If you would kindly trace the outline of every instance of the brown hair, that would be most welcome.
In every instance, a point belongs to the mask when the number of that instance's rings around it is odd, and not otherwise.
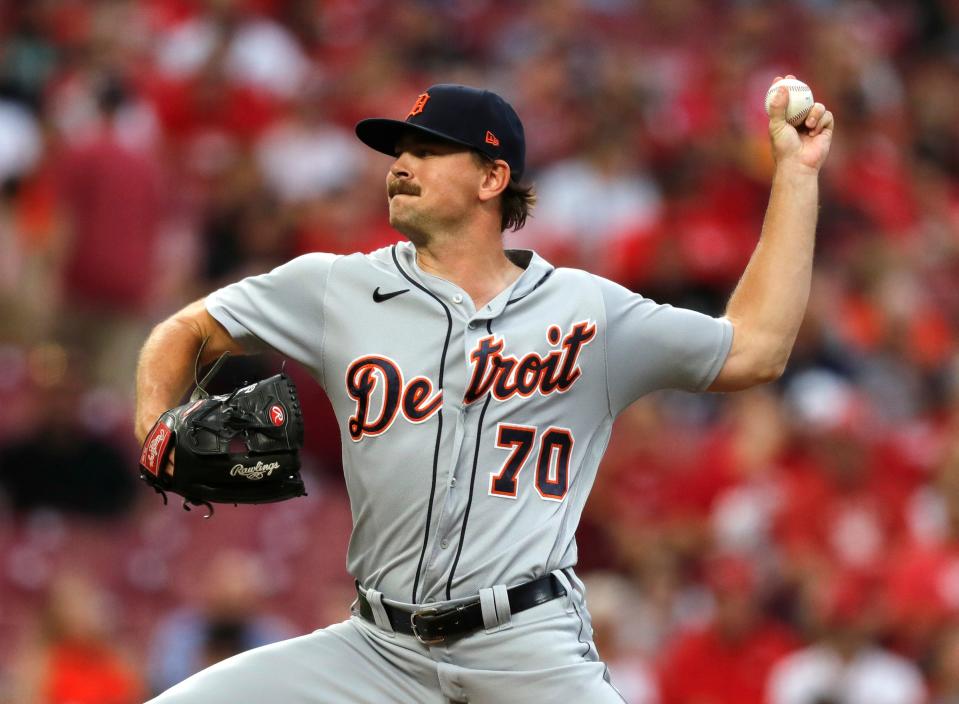
[[[501,227],[503,231],[508,230],[517,231],[525,225],[527,218],[535,205],[537,197],[533,186],[523,184],[512,178],[502,193],[502,210]],[[473,155],[479,165],[489,164],[493,161],[483,153],[473,150]]]

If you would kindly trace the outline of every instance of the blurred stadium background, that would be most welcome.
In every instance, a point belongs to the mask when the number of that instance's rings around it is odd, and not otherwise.
[[[540,205],[526,230],[506,237],[511,246],[535,248],[555,264],[588,268],[658,300],[719,314],[758,237],[771,171],[761,98],[774,75],[796,73],[837,116],[837,138],[823,176],[816,273],[807,319],[784,379],[771,386],[728,397],[657,393],[622,416],[579,533],[581,573],[587,577],[600,650],[627,699],[636,704],[946,704],[959,702],[959,82],[959,1],[491,0],[5,0],[0,14],[0,702],[22,704],[129,704],[234,651],[345,619],[352,592],[343,564],[350,519],[339,464],[339,437],[320,391],[297,370],[309,424],[307,499],[256,508],[221,507],[212,521],[169,505],[137,482],[130,413],[137,350],[153,323],[216,287],[308,251],[369,251],[395,239],[386,223],[383,179],[388,162],[353,139],[353,122],[368,115],[404,115],[413,97],[435,81],[488,86],[508,97],[524,119]],[[218,381],[224,388],[275,370],[280,359],[235,359]]]

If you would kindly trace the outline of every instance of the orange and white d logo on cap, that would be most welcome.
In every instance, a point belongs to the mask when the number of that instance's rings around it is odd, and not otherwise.
[[[418,96],[411,109],[407,117],[408,118],[416,115],[422,113],[430,97],[429,93],[423,93]]]

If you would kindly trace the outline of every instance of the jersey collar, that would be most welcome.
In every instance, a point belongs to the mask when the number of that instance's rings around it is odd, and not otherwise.
[[[506,249],[505,254],[516,265],[524,269],[524,273],[514,282],[509,300],[512,301],[525,296],[541,284],[555,270],[552,265],[532,250],[520,249]]]
[[[506,249],[505,254],[515,264],[525,270],[515,281],[473,316],[479,319],[495,318],[510,304],[526,296],[547,279],[554,269],[552,265],[532,250],[518,249]],[[395,244],[398,258],[405,268],[415,276],[421,284],[442,298],[447,298],[457,293],[465,295],[459,287],[449,281],[423,271],[417,264],[414,245],[408,241]]]

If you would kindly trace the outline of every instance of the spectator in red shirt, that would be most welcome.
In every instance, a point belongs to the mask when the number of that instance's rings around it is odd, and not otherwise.
[[[114,128],[113,118],[128,99],[128,88],[118,76],[104,75],[96,96],[101,117],[99,127],[86,139],[70,147],[62,157],[60,176],[61,195],[66,206],[73,229],[72,245],[66,267],[66,292],[72,305],[111,311],[141,312],[147,304],[154,272],[152,267],[160,214],[160,183],[155,160],[148,154],[127,145]]]
[[[851,573],[843,573],[836,576],[821,589],[813,609],[814,629],[818,635],[814,643],[783,658],[772,671],[768,684],[768,704],[923,704],[926,694],[922,676],[917,666],[879,644],[880,629],[883,619],[873,580]]]
[[[115,638],[110,632],[110,614],[103,591],[92,579],[80,573],[64,573],[54,580],[50,588],[47,604],[40,615],[36,638],[20,649],[12,701],[33,704],[135,704],[142,702],[146,693],[140,674],[125,660]]]
[[[822,369],[814,369],[799,373],[791,382],[785,397],[794,422],[796,447],[791,470],[783,484],[784,503],[777,527],[778,538],[790,564],[789,571],[801,580],[813,579],[836,568],[870,574],[881,568],[888,550],[904,530],[904,509],[911,487],[893,456],[881,451],[878,429],[866,399],[853,385],[836,374]]]
[[[715,616],[706,627],[679,636],[664,657],[660,669],[663,704],[763,704],[764,683],[773,664],[797,646],[797,640],[786,627],[769,618],[763,613],[760,586],[752,564],[738,558],[722,557],[713,560],[707,569],[707,580],[716,597]]]
[[[147,312],[157,275],[156,262],[161,213],[160,176],[152,155],[125,144],[113,120],[128,98],[127,87],[118,76],[104,75],[97,91],[100,119],[96,130],[86,139],[69,147],[62,157],[59,175],[60,194],[72,232],[64,269],[63,312],[64,338],[91,359],[96,381],[125,384],[126,370],[132,375],[137,346],[149,324],[142,317]]]

